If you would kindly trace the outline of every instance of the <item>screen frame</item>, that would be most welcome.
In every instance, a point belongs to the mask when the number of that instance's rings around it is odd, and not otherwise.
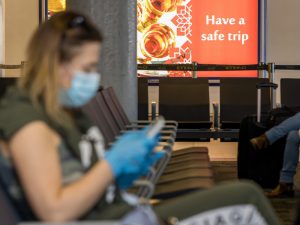
[[[39,0],[39,24],[43,23],[44,21],[48,19],[48,0]]]
[[[264,63],[266,62],[266,57],[267,37],[267,23],[266,25],[267,19],[267,1],[265,0],[257,0],[257,17],[258,15],[257,26],[257,64]],[[230,78],[230,76],[226,77],[218,76],[209,77],[205,76],[202,78],[206,78],[210,79],[215,80],[223,78]],[[260,71],[257,71],[257,73],[256,77],[260,77],[261,76]],[[139,40],[137,40],[136,45],[138,48],[139,42]],[[137,77],[139,77],[139,74],[137,70]],[[155,78],[159,78],[160,77],[152,76]],[[266,76],[264,72],[262,76]],[[136,26],[136,31],[138,32],[137,28]],[[150,78],[152,77],[150,76],[146,76]],[[246,77],[244,78],[248,78],[250,77]]]

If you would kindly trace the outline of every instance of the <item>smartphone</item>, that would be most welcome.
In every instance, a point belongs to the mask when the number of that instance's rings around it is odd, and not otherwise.
[[[160,134],[160,132],[165,125],[165,119],[161,116],[151,125],[150,126],[150,127],[148,131],[147,136],[149,138],[154,138],[159,132]]]

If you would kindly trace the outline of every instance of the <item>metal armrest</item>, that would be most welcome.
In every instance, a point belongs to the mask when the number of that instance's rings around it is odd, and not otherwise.
[[[150,124],[154,122],[150,120],[139,120],[137,121],[131,121],[132,124]],[[167,120],[166,119],[165,124],[169,125],[173,125],[178,126],[178,122],[176,121],[171,120]]]
[[[170,136],[162,136],[159,143],[161,143],[157,146],[173,146],[173,145],[175,141],[175,137],[172,135],[168,135]],[[115,142],[110,142],[109,144],[108,142],[108,147],[111,147],[114,143]],[[122,131],[121,134],[124,134],[129,131]],[[122,135],[118,136],[116,138],[117,141]],[[160,145],[164,143],[166,145]]]
[[[155,168],[153,167],[151,167],[148,173],[150,177],[154,177],[155,176],[157,172]]]
[[[162,129],[160,132],[161,135],[169,135],[174,137],[175,139],[177,131],[177,130],[168,129],[164,130],[166,129]],[[129,127],[131,128],[126,128],[126,130],[122,130],[121,133],[123,133],[133,130],[141,129],[144,127],[139,128],[133,127]]]
[[[174,145],[166,142],[158,142],[160,143],[156,146],[159,147],[163,147],[163,149],[172,149],[173,146]]]
[[[167,151],[163,150],[164,151],[166,152],[165,158],[164,156],[157,164],[157,173],[153,180],[152,181],[155,185],[159,179],[165,170],[165,169],[169,162],[171,157],[171,151]]]
[[[134,182],[134,186],[137,187],[137,186],[142,187],[143,187],[147,188],[149,196],[150,198],[153,195],[155,188],[154,182],[153,184],[151,181],[144,179],[140,179],[142,180],[137,180]]]
[[[126,125],[126,128],[129,129],[139,129],[144,128],[148,125],[140,125],[136,124],[132,124],[130,125]],[[163,130],[175,130],[173,131],[177,130],[177,126],[169,125],[165,125],[163,128]]]
[[[217,103],[213,103],[213,114],[214,128],[216,131],[219,127],[219,118],[218,120],[219,116],[219,105]]]
[[[176,132],[175,131],[167,130],[163,130],[159,133],[162,135],[168,135],[173,137],[174,139],[176,136]]]
[[[161,151],[165,152],[165,156],[162,158],[155,164],[156,172],[155,176],[149,177],[147,177],[153,185],[155,187],[156,182],[157,182],[164,170],[170,159],[171,155],[170,151],[162,150]],[[145,188],[141,188],[138,192],[138,196],[143,197],[141,198],[150,199],[153,195],[154,191],[154,189],[152,193],[150,190],[150,192],[146,189]]]
[[[160,140],[161,142],[165,142],[172,143],[172,145],[175,141],[175,138],[171,136],[161,136]]]
[[[160,130],[160,135],[163,137],[168,138],[168,137],[172,138],[170,137],[175,138],[176,136],[176,131],[170,130],[162,130],[161,132]],[[123,130],[119,133],[124,134],[126,134],[124,133],[132,131],[135,129],[130,129],[126,130]],[[165,134],[166,136],[166,137],[164,136]]]

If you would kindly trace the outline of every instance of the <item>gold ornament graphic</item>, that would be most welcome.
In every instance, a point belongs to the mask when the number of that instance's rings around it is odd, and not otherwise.
[[[176,10],[177,6],[181,4],[183,0],[139,0],[138,3],[138,14],[137,12],[138,20],[138,30],[141,32],[150,25],[156,23],[163,14],[167,12],[171,12],[175,10]]]
[[[137,4],[137,22],[140,23],[138,22],[142,20],[143,11],[143,7],[141,1],[138,1]]]
[[[48,9],[49,11],[54,13],[57,12],[64,11],[66,8],[66,0],[48,0]]]
[[[167,56],[168,56],[170,48],[175,47],[175,36],[174,32],[169,26],[162,24],[154,24],[149,26],[145,29],[143,33],[143,37],[140,43],[140,47],[142,54],[147,58],[145,59],[152,58],[163,58]]]

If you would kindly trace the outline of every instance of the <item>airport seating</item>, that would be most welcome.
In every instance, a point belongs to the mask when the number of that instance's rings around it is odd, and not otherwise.
[[[149,116],[148,109],[148,78],[143,77],[139,77],[138,80],[138,119],[141,120],[148,120]]]
[[[209,187],[213,184],[213,177],[208,155],[208,150],[205,148],[191,148],[183,149],[173,152],[172,147],[174,141],[168,141],[173,138],[169,136],[165,136],[162,145],[169,154],[169,155],[163,163],[162,161],[156,177],[152,181],[158,183],[155,194],[161,198],[173,196],[178,193],[198,189]],[[91,101],[84,109],[85,113],[90,113],[88,108],[96,108],[99,113],[98,116],[102,117],[98,119],[101,121],[105,120],[107,122],[114,123],[115,134],[120,134],[125,127],[119,124],[120,120],[113,116],[114,113],[110,112],[116,108],[108,106],[114,103],[109,94],[112,90],[111,88],[107,88],[98,93],[94,100]],[[105,132],[106,127],[100,124],[99,127],[102,132]],[[185,183],[189,184],[189,188],[185,187]],[[187,181],[195,179],[194,183]],[[173,194],[170,188],[169,187],[173,186]],[[103,115],[103,111],[106,116],[105,118]],[[117,138],[112,136],[111,139]]]
[[[224,78],[220,80],[220,103],[219,107],[220,113],[220,122],[218,134],[222,141],[237,141],[238,137],[240,122],[245,115],[256,114],[257,110],[257,93],[256,84],[262,82],[268,82],[268,79],[256,78]],[[270,110],[270,91],[267,89],[262,89],[262,112],[266,112]]]
[[[284,78],[282,79],[281,80],[281,105],[284,106],[292,108],[300,111],[300,100],[299,102],[300,97],[300,93],[299,89],[300,85],[300,79]]]
[[[183,140],[184,141],[190,140],[199,141],[210,141],[210,129],[213,123],[210,121],[209,98],[208,79],[201,78],[197,79],[189,78],[159,78],[159,114],[163,116],[167,119],[178,121],[179,125],[178,126],[177,141]]]

